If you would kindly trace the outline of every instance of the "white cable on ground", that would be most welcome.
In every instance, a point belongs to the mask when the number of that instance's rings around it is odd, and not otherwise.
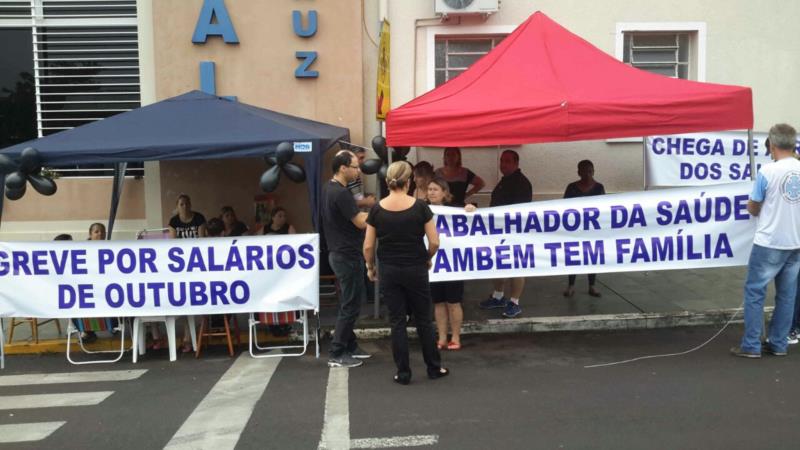
[[[676,353],[653,355],[643,356],[631,359],[621,361],[584,366],[585,369],[619,365],[642,360],[685,355],[698,350],[714,340],[717,337],[728,327],[743,309],[741,307],[736,309],[734,313],[721,329],[710,338],[703,343],[693,348],[686,351]]]

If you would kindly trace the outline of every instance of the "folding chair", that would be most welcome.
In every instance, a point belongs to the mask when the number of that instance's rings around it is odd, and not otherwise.
[[[113,363],[118,361],[123,357],[125,350],[125,325],[124,318],[118,316],[116,325],[115,327],[111,318],[94,318],[76,319],[68,321],[67,338],[67,347],[66,356],[69,362],[75,365],[101,363]],[[88,350],[84,345],[82,336],[83,332],[88,331],[96,332],[101,331],[113,331],[117,330],[120,332],[120,350]],[[77,334],[77,340],[82,351],[87,354],[102,354],[109,353],[118,355],[113,359],[99,359],[87,361],[74,361],[71,357],[71,342],[72,334]]]
[[[274,313],[250,313],[249,320],[249,349],[250,355],[255,358],[294,356],[301,356],[305,354],[309,341],[308,311],[305,310]],[[260,324],[271,325],[281,325],[294,324],[296,323],[302,324],[303,330],[303,340],[302,345],[291,345],[261,346],[258,342],[257,331],[256,327]],[[315,352],[315,356],[319,358],[319,316],[317,313],[317,325],[314,331]],[[273,354],[265,353],[273,350],[302,350],[291,354],[282,352]],[[257,351],[264,352],[259,354]]]
[[[60,323],[58,319],[48,319],[41,321],[36,318],[13,318],[12,316],[9,328],[8,344],[10,344],[13,338],[15,328],[23,325],[27,323],[30,324],[32,337],[35,343],[39,344],[38,328],[48,323],[54,322],[57,328],[59,337],[62,335],[62,331]]]

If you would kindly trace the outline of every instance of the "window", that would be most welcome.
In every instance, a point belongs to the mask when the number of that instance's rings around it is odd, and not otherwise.
[[[33,70],[34,66],[31,50],[32,46],[32,36],[29,28],[0,28],[0,40],[3,44],[3,50],[0,54],[0,148],[2,148],[32,139],[37,138],[36,121],[36,106]]]
[[[615,57],[631,66],[667,76],[698,81],[705,81],[706,73],[706,22],[627,22],[616,24]]]
[[[674,78],[689,79],[690,51],[690,33],[625,32],[624,37],[623,61],[634,67]]]
[[[435,44],[435,86],[437,87],[454,78],[463,72],[475,62],[485,55],[501,42],[505,36],[455,37],[449,37],[443,38],[437,37]]]
[[[0,32],[14,26],[17,31],[27,35],[27,55],[14,55],[14,61],[31,60],[30,72],[32,76],[35,109],[30,123],[36,133],[28,138],[45,136],[140,107],[138,44],[136,13],[136,0],[36,0],[18,1],[0,0]],[[112,173],[112,165],[55,167],[61,176],[106,176]],[[143,175],[143,163],[133,163],[128,166],[128,175]],[[18,27],[24,18],[25,28]],[[6,63],[1,66],[5,72]],[[0,74],[0,81],[6,82]]]

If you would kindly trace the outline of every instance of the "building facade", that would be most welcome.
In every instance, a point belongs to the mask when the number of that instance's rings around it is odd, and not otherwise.
[[[200,88],[268,109],[350,128],[352,142],[365,146],[382,128],[374,118],[380,23],[385,18],[391,25],[391,104],[397,107],[458,75],[538,10],[607,53],[627,63],[668,76],[752,87],[754,98],[755,131],[764,131],[774,122],[798,123],[795,111],[800,95],[793,87],[800,78],[800,67],[792,61],[800,46],[800,34],[792,32],[792,19],[800,14],[800,3],[788,1],[752,2],[744,0],[670,3],[653,1],[612,0],[600,2],[568,0],[479,0],[456,2],[449,0],[114,0],[105,1],[6,0],[0,1],[0,35],[13,44],[0,60],[3,106],[15,101],[13,120],[3,115],[3,142],[42,135]],[[216,160],[212,161],[150,162],[129,172],[118,215],[115,238],[132,238],[139,229],[164,227],[179,193],[191,194],[195,209],[208,217],[217,215],[221,206],[230,204],[247,224],[255,223],[255,205],[263,200],[257,182],[266,165],[260,160]],[[91,222],[107,220],[112,181],[102,167],[59,168],[58,194],[46,198],[32,192],[16,202],[5,201],[0,238],[43,240],[65,231],[81,239]],[[641,138],[517,146],[523,171],[532,179],[536,199],[560,197],[567,183],[576,179],[576,163],[584,158],[594,160],[597,177],[610,193],[643,189],[643,155]],[[304,186],[283,181],[268,202],[286,207],[293,223],[301,231],[312,230]],[[464,164],[488,182],[477,201],[488,204],[488,194],[499,179],[498,158],[504,147],[465,149]],[[442,163],[441,149],[415,148],[409,158],[428,161],[438,168]],[[465,7],[467,14],[453,13],[453,7]]]

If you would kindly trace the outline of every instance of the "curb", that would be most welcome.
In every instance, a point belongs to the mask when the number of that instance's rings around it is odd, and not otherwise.
[[[736,317],[732,323],[742,323],[741,308],[700,311],[690,311],[663,313],[634,313],[599,315],[541,317],[510,319],[492,319],[480,322],[463,322],[461,335],[482,334],[536,333],[558,331],[605,331],[650,329],[695,326],[722,325],[728,322],[735,314]],[[365,328],[353,330],[360,339],[378,339],[390,336],[390,327],[381,328]],[[409,335],[416,335],[416,329],[409,328]],[[771,312],[773,308],[767,307],[764,312]]]

